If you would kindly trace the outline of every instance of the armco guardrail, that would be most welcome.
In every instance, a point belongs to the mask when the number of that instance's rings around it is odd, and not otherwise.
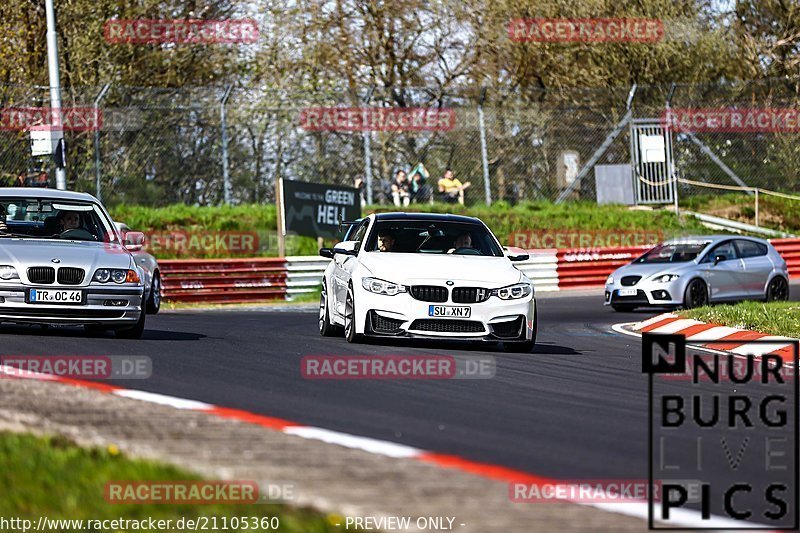
[[[186,302],[237,303],[277,299],[291,300],[299,295],[316,291],[329,260],[315,256],[293,256],[284,258],[204,260],[169,260],[160,262],[163,282],[163,295],[166,300]],[[553,291],[576,288],[602,287],[611,272],[645,252],[649,246],[622,248],[602,248],[587,250],[528,250],[531,259],[514,264],[532,280],[537,291]],[[792,278],[800,278],[800,239],[773,239],[773,244],[786,261]]]
[[[557,279],[559,289],[591,287],[603,286],[608,275],[616,269],[642,254],[652,246],[637,246],[639,247],[558,250],[557,255]]]
[[[770,241],[776,249],[783,257],[787,264],[791,278],[796,278],[800,277],[800,239],[772,239]]]
[[[165,260],[159,262],[162,278],[164,300],[186,302],[237,303],[286,298],[287,284],[287,274],[286,261],[282,258],[256,258],[250,259],[196,260]]]

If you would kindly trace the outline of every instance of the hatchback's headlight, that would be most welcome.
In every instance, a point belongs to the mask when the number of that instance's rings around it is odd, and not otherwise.
[[[493,290],[493,294],[503,300],[520,299],[529,296],[532,292],[532,288],[530,284],[524,282]]]
[[[6,281],[15,279],[19,279],[18,273],[14,267],[9,265],[0,265],[0,280]]]
[[[663,274],[653,278],[653,281],[659,283],[667,283],[675,280],[679,278],[680,276],[676,274]]]
[[[137,283],[141,280],[136,272],[137,271],[125,269],[108,269],[102,268],[96,270],[92,280],[101,283],[107,283],[112,280],[114,283],[121,284],[126,282],[131,283]]]
[[[607,278],[606,283],[606,285],[613,285],[614,283],[614,279],[613,275],[609,275]]]
[[[402,285],[372,277],[368,277],[366,278],[362,278],[362,287],[366,290],[373,293],[392,296],[401,293],[406,292],[406,288]]]

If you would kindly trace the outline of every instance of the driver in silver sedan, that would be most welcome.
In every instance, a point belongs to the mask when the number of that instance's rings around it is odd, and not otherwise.
[[[79,213],[75,211],[60,211],[58,217],[62,228],[62,232],[75,229],[79,229],[81,226],[81,222]]]

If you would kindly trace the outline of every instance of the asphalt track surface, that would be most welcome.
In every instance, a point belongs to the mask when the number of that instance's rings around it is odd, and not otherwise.
[[[617,313],[601,305],[601,295],[566,296],[562,293],[539,300],[539,335],[536,348],[531,354],[506,354],[499,348],[448,343],[429,345],[406,341],[347,344],[342,337],[324,338],[318,335],[316,312],[214,311],[169,312],[149,317],[143,340],[119,340],[112,336],[88,337],[79,329],[0,325],[4,355],[147,355],[154,361],[152,378],[114,382],[119,386],[180,397],[290,420],[299,423],[403,444],[430,451],[458,455],[471,460],[510,467],[542,476],[569,480],[648,479],[648,380],[641,370],[641,339],[612,332],[611,324],[644,320],[656,312]],[[358,354],[383,355],[494,355],[497,367],[494,379],[470,380],[364,380],[324,381],[303,379],[299,361],[305,355],[353,355]],[[705,467],[718,479],[758,477],[763,470],[761,459],[744,461],[733,475],[722,461]],[[721,514],[718,499],[712,506],[714,514]],[[728,443],[732,451],[740,447],[738,442]]]

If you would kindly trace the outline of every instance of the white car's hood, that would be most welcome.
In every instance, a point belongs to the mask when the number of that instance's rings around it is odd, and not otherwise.
[[[25,275],[27,268],[33,266],[66,266],[82,268],[91,273],[97,268],[111,268],[128,269],[131,265],[131,257],[125,248],[118,244],[104,244],[70,241],[54,241],[8,238],[0,238],[0,265],[10,265],[16,268],[21,277]],[[52,261],[58,259],[58,264]]]
[[[447,254],[397,253],[366,252],[359,257],[360,263],[375,277],[400,284],[409,285],[415,282],[436,280],[460,282],[479,283],[488,288],[497,288],[518,282],[521,278],[521,274],[506,257],[490,257]]]

